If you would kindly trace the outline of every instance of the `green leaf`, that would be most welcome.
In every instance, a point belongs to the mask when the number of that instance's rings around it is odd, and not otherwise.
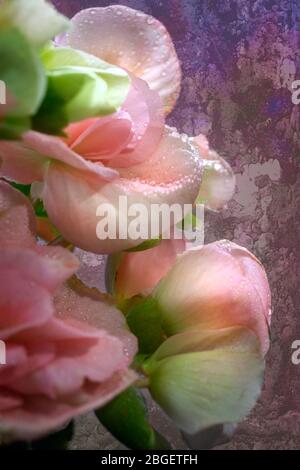
[[[127,252],[135,252],[144,251],[153,248],[157,246],[161,243],[162,239],[160,238],[155,239],[147,240],[136,247],[125,250]]]
[[[33,204],[33,208],[37,217],[47,218],[49,216],[48,215],[44,207],[44,202],[40,199],[36,199]],[[31,185],[25,185],[13,182],[9,183],[16,189],[23,193],[25,196],[29,198],[32,203],[31,194]]]
[[[26,131],[30,130],[31,126],[31,119],[26,117],[22,118],[18,118],[6,116],[3,120],[0,121],[0,139],[7,140],[19,140],[22,135]]]
[[[46,43],[46,42],[67,29],[70,21],[56,10],[51,3],[44,0],[2,0],[0,11],[0,29],[7,27],[13,27],[21,32],[31,44],[39,47]]]
[[[23,193],[25,196],[30,197],[31,185],[25,185],[13,182],[10,182],[11,186]]]
[[[45,97],[39,109],[36,114],[32,119],[32,128],[37,131],[40,132],[58,136],[64,136],[63,129],[69,124],[69,120],[65,109],[64,108],[64,100],[57,95],[54,90],[48,87]]]
[[[106,289],[109,294],[114,295],[115,293],[115,286],[116,274],[123,257],[123,253],[116,253],[118,254],[113,254],[108,256],[106,267],[105,276],[105,285]]]
[[[116,438],[130,449],[139,450],[166,449],[171,448],[168,442],[152,428],[148,421],[147,414],[147,410],[143,399],[139,391],[135,388],[131,387],[117,397],[106,406],[96,411],[96,414],[100,421]]]
[[[43,66],[35,49],[31,46],[23,35],[14,29],[5,29],[0,31],[0,79],[5,83],[7,90],[7,94],[15,101],[12,107],[8,112],[9,117],[27,117],[33,115],[39,107],[46,91],[46,78]],[[21,121],[22,126],[27,122]]]
[[[47,218],[48,216],[48,215],[44,207],[44,204],[42,200],[41,199],[37,199],[34,203],[33,207],[34,207],[35,212],[36,216],[44,218]]]
[[[162,328],[160,315],[158,305],[156,300],[152,298],[144,299],[143,299],[134,304],[129,311],[126,317],[127,323],[133,334],[138,338],[139,348],[139,354],[152,354],[162,344],[166,337]]]

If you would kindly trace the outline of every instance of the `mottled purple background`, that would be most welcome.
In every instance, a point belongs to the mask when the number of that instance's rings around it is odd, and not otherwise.
[[[291,343],[300,337],[300,295],[299,291],[300,259],[300,225],[299,221],[300,199],[300,106],[292,105],[290,87],[292,81],[300,78],[300,0],[294,0],[133,0],[114,2],[102,0],[53,0],[54,4],[65,14],[71,15],[83,8],[94,6],[105,6],[118,3],[152,14],[165,24],[172,36],[183,67],[183,88],[177,107],[169,119],[172,124],[191,135],[201,132],[207,134],[211,143],[232,165],[237,177],[237,192],[228,209],[221,214],[208,214],[206,218],[206,242],[226,237],[249,248],[260,258],[266,267],[271,285],[273,300],[272,346],[268,355],[264,389],[260,400],[251,416],[240,425],[232,441],[222,448],[255,449],[300,448],[300,366],[291,364]],[[83,420],[82,441],[74,447],[93,448],[93,424],[86,428]],[[102,434],[101,448],[112,448],[112,443],[108,435]]]

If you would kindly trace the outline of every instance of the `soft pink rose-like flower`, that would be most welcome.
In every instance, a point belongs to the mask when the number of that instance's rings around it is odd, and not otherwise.
[[[66,130],[67,138],[61,139],[30,131],[24,135],[22,143],[0,142],[1,175],[25,184],[40,181],[45,182],[42,195],[49,217],[65,238],[81,248],[98,253],[110,253],[131,248],[140,244],[144,240],[122,239],[112,239],[99,240],[96,230],[100,217],[96,215],[98,207],[108,202],[116,209],[116,223],[119,224],[118,202],[120,196],[127,196],[129,206],[141,202],[149,211],[152,204],[190,204],[196,202],[202,177],[205,176],[199,201],[204,202],[213,209],[218,209],[231,198],[234,188],[234,177],[230,168],[217,154],[213,157],[201,140],[189,138],[164,125],[164,117],[174,106],[180,90],[181,74],[179,61],[171,39],[164,26],[154,18],[126,7],[115,6],[82,10],[73,18],[70,32],[62,36],[56,43],[79,49],[124,68],[129,72],[132,80],[131,90],[121,110],[108,117],[90,119],[70,125]]]
[[[62,425],[69,419],[83,412],[102,406],[127,387],[135,380],[135,375],[128,367],[136,351],[136,340],[126,329],[123,316],[112,306],[84,292],[79,293],[70,287],[61,285],[78,269],[78,259],[66,250],[56,247],[36,246],[34,238],[34,215],[24,196],[4,182],[0,183],[0,339],[6,343],[6,365],[0,365],[0,440],[7,441],[14,439],[30,440],[50,432]]]

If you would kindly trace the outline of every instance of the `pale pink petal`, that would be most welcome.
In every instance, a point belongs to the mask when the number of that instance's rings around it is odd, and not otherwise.
[[[94,117],[93,118],[89,118],[81,121],[72,123],[67,126],[64,130],[66,137],[63,137],[63,141],[67,144],[68,147],[72,148],[73,143],[79,138],[81,134],[88,130],[89,127],[94,125],[98,120],[100,118]]]
[[[55,305],[58,318],[63,318],[66,322],[67,314],[71,315],[71,318],[78,321],[87,323],[95,328],[105,330],[111,335],[122,340],[124,352],[128,366],[137,352],[137,341],[135,337],[128,329],[124,315],[113,305],[103,299],[97,290],[87,288],[81,285],[77,285],[75,290],[69,287],[65,286],[60,290],[55,298]]]
[[[136,203],[143,204],[146,215],[145,225],[150,224],[151,205],[165,203],[170,205],[179,204],[180,213],[176,214],[174,220],[175,224],[184,218],[183,204],[193,204],[198,194],[201,180],[202,168],[198,147],[193,146],[188,139],[182,137],[174,130],[167,128],[158,148],[147,161],[129,168],[123,168],[119,170],[121,178],[101,185],[84,179],[82,175],[65,167],[52,164],[48,171],[45,182],[43,197],[46,209],[51,220],[60,231],[65,238],[80,248],[97,253],[109,253],[124,250],[138,245],[143,242],[143,238],[131,239],[128,232],[127,239],[115,238],[99,239],[97,235],[97,226],[101,219],[97,211],[100,206],[108,203],[117,209],[116,220],[117,227],[123,224],[123,214],[119,214],[119,204],[120,196],[125,196],[129,207]],[[57,200],[63,200],[64,204],[57,204]],[[150,230],[148,230],[149,239],[151,237]]]
[[[115,288],[118,296],[126,298],[130,298],[141,293],[147,295],[166,274],[175,263],[178,254],[182,253],[185,249],[185,240],[170,240],[162,240],[160,244],[152,249],[124,254],[117,271]]]
[[[131,77],[132,85],[128,96],[122,108],[130,115],[133,126],[134,137],[127,148],[123,150],[122,154],[108,162],[111,167],[126,167],[143,162],[148,159],[151,154],[156,150],[162,137],[164,129],[164,118],[162,110],[162,103],[158,93],[150,89],[146,82],[133,76]]]
[[[34,340],[31,344],[26,344],[26,350],[24,346],[16,345],[9,343],[7,347],[7,364],[0,367],[0,386],[4,386],[9,387],[9,384],[21,379],[36,370],[49,364],[55,357],[55,348],[54,344],[42,342],[35,337]]]
[[[7,252],[4,260],[4,254],[0,253],[1,270],[0,275],[0,339],[5,339],[10,337],[23,330],[45,323],[53,314],[53,307],[50,296],[45,288],[40,285],[35,283],[30,277],[26,278],[24,273],[19,274],[16,265],[14,270],[8,267],[2,266],[3,262],[7,261]],[[25,262],[37,264],[35,257],[28,256]],[[14,258],[13,263],[19,262]]]
[[[204,134],[199,134],[199,135],[193,138],[194,143],[198,145],[202,154],[203,158],[207,158],[209,154],[210,149],[208,140]]]
[[[181,73],[179,61],[171,38],[166,29],[157,19],[143,13],[121,5],[115,5],[105,8],[93,8],[80,11],[72,20],[72,29],[62,38],[60,42],[92,54],[110,63],[124,68],[130,72],[146,81],[152,89],[158,92],[164,101],[165,111],[169,112],[174,106],[180,91]]]
[[[107,333],[99,331],[98,338],[93,340],[93,343],[89,345],[77,343],[73,341],[69,344],[63,344],[58,352],[58,358],[46,366],[27,375],[23,379],[15,380],[10,386],[12,390],[25,394],[41,394],[53,399],[73,393],[80,390],[86,380],[98,383],[108,380],[113,374],[116,371],[124,369],[124,364],[123,345],[118,339],[110,336]]]
[[[85,172],[91,173],[101,180],[110,180],[118,176],[118,174],[115,170],[105,167],[100,163],[95,164],[86,160],[70,149],[62,139],[33,131],[29,131],[23,135],[23,141],[25,145],[33,149],[42,156],[46,157],[50,160],[54,159],[71,166],[72,167]]]
[[[65,256],[57,256],[58,248],[54,248],[54,256],[45,255],[38,254],[39,251],[43,252],[43,248],[37,248],[36,252],[31,250],[11,249],[1,250],[1,275],[4,279],[4,271],[15,273],[22,279],[31,281],[37,285],[47,289],[50,292],[54,292],[60,285],[64,281],[74,274],[79,267],[79,263],[77,258],[66,250]],[[52,252],[48,246],[46,249],[46,253]],[[63,249],[58,249],[62,253]]]
[[[56,289],[62,283],[70,277],[78,270],[80,263],[76,256],[66,249],[59,246],[51,246],[39,245],[35,247],[35,252],[43,256],[45,261],[49,260],[48,269],[53,268],[53,276],[55,277],[53,289]]]
[[[166,276],[159,284],[155,292],[157,298],[164,315],[165,326],[169,334],[172,334],[197,327],[204,329],[221,328],[232,326],[244,326],[254,331],[260,339],[262,351],[266,352],[269,345],[269,339],[268,324],[270,308],[270,291],[266,273],[257,259],[245,249],[227,241],[222,241],[207,245],[183,254]]]
[[[99,118],[75,139],[71,147],[74,151],[80,154],[85,158],[91,160],[111,159],[122,151],[130,141],[133,135],[131,118],[129,114],[124,112],[120,112],[108,118]]]
[[[35,181],[42,181],[45,168],[47,164],[47,159],[39,154],[35,151],[21,142],[7,141],[0,141],[0,176],[4,177],[10,180],[16,181],[23,184],[29,184]]]
[[[135,373],[131,371],[116,372],[109,380],[99,384],[86,384],[84,388],[74,396],[67,397],[62,401],[58,401],[50,400],[45,397],[37,396],[27,396],[22,406],[17,406],[13,409],[5,410],[0,412],[0,431],[5,435],[12,436],[16,439],[23,440],[31,440],[53,431],[63,425],[73,417],[103,406],[124,390],[134,383],[137,378]],[[11,399],[15,396],[13,393]]]
[[[198,145],[203,157],[203,167],[204,169],[202,182],[197,200],[198,203],[202,203],[212,210],[220,210],[229,202],[234,194],[236,186],[235,176],[229,164],[213,150],[210,150],[206,137],[201,134],[191,140]]]
[[[0,339],[4,339],[32,327],[43,324],[53,315],[53,306],[50,293],[54,293],[59,285],[78,269],[78,260],[71,254],[67,255],[68,262],[61,258],[57,259],[39,255],[32,250],[12,249],[8,249],[0,251],[0,289],[1,293],[0,298]]]
[[[79,340],[88,344],[93,343],[98,337],[99,332],[94,328],[93,328],[86,323],[76,321],[69,318],[62,321],[56,316],[47,321],[46,328],[45,325],[37,326],[33,329],[22,331],[14,336],[15,339],[20,342],[24,342],[28,343],[36,341],[37,336],[41,341],[50,342],[68,342],[71,340]]]
[[[0,235],[0,244],[2,248],[6,246],[20,245],[24,247],[33,247],[35,242],[34,236],[36,231],[36,224],[33,210],[27,198],[19,191],[13,188],[7,183],[0,181],[0,222],[1,226]]]

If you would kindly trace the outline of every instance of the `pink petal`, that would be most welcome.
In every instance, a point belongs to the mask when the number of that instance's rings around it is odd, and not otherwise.
[[[31,328],[37,325],[43,324],[50,318],[53,313],[53,307],[50,296],[44,288],[33,282],[30,278],[23,277],[22,273],[18,274],[17,267],[15,271],[1,266],[0,277],[0,339],[6,339],[25,329]],[[33,262],[36,263],[34,259],[27,257],[27,263]],[[4,261],[2,252],[0,258],[1,263]],[[16,258],[12,261],[16,264]]]
[[[53,315],[53,306],[50,294],[54,292],[63,280],[67,278],[77,270],[78,262],[74,255],[68,254],[68,264],[60,259],[55,259],[39,255],[32,250],[18,249],[0,250],[0,339],[4,339],[16,334],[21,331],[43,324]]]
[[[19,249],[1,250],[1,275],[4,280],[4,271],[14,273],[24,280],[30,280],[38,286],[45,288],[51,292],[55,292],[62,282],[69,278],[78,269],[79,265],[77,258],[66,250],[63,256],[57,256],[58,251],[63,253],[63,249],[54,248],[55,256],[38,254],[39,250],[41,253],[45,250],[43,248],[37,249],[37,252],[31,250]],[[46,253],[52,252],[51,247],[46,247]]]
[[[244,326],[255,332],[260,340],[261,348],[264,353],[268,350],[269,342],[268,324],[270,309],[270,289],[265,271],[257,259],[247,250],[227,241],[222,241],[209,244],[184,254],[157,287],[155,294],[165,315],[164,320],[168,333],[172,334],[194,328],[211,329],[232,326]]]
[[[63,140],[67,145],[68,147],[72,148],[74,142],[79,138],[81,134],[86,132],[89,128],[89,127],[94,125],[98,120],[100,118],[94,117],[92,118],[86,119],[81,121],[72,123],[67,126],[64,130],[66,137],[63,138]]]
[[[17,381],[31,373],[37,369],[44,367],[55,358],[55,348],[53,344],[47,343],[42,343],[36,339],[29,346],[27,343],[25,351],[25,346],[16,345],[9,343],[7,347],[7,364],[1,367],[0,372],[0,385],[8,387],[10,383]]]
[[[35,181],[42,181],[47,159],[40,155],[35,151],[21,142],[5,141],[0,141],[0,175],[10,180],[16,181],[23,184],[29,184]]]
[[[73,289],[69,287],[65,286],[60,290],[55,298],[56,316],[65,320],[64,321],[72,319],[89,325],[99,330],[103,330],[122,341],[124,354],[128,366],[131,363],[137,351],[137,341],[135,337],[128,329],[124,316],[114,305],[109,303],[102,298],[98,291],[92,289],[84,288],[80,285]]]
[[[60,231],[65,238],[80,248],[97,253],[109,253],[124,250],[140,244],[144,239],[132,240],[129,236],[125,239],[98,239],[97,234],[97,226],[100,220],[97,211],[101,204],[109,203],[118,209],[120,196],[126,196],[129,208],[134,203],[143,203],[150,217],[152,204],[188,204],[193,204],[198,194],[202,172],[202,167],[198,148],[192,145],[189,140],[181,136],[172,129],[166,128],[165,133],[157,150],[144,162],[129,168],[123,168],[119,170],[121,177],[109,183],[100,185],[84,179],[82,175],[69,169],[53,164],[49,168],[46,179],[43,196],[45,206],[51,220]],[[174,222],[179,222],[184,217],[183,210]],[[56,203],[63,200],[65,205]]]
[[[202,203],[212,210],[221,210],[230,201],[234,194],[236,186],[235,176],[229,164],[215,152],[210,149],[203,159],[203,167],[204,169],[202,182],[197,200],[198,203]]]
[[[72,149],[87,159],[94,160],[108,159],[112,158],[123,150],[130,141],[132,137],[132,122],[129,114],[124,112],[120,112],[108,118],[99,118],[75,139],[72,145]]]
[[[32,440],[50,432],[62,426],[70,419],[76,416],[100,407],[105,405],[120,393],[131,385],[137,378],[134,372],[129,371],[115,373],[110,380],[100,384],[86,384],[82,391],[74,397],[65,397],[65,400],[55,401],[39,396],[28,396],[24,401],[23,407],[19,406],[9,410],[0,412],[1,431],[8,434],[12,438],[22,440]]]
[[[133,126],[134,136],[127,149],[124,149],[121,155],[110,161],[109,165],[115,168],[120,167],[126,167],[143,162],[148,159],[151,154],[156,150],[162,137],[164,129],[164,117],[162,111],[162,103],[158,93],[151,90],[146,82],[135,77],[131,77],[132,85],[127,99],[122,108],[130,115]]]
[[[104,8],[93,8],[80,11],[72,20],[72,28],[60,42],[92,54],[110,63],[123,67],[148,83],[151,88],[159,93],[164,102],[165,112],[171,111],[175,104],[180,91],[181,73],[179,61],[171,39],[166,29],[157,19],[143,13],[121,5],[115,5]]]
[[[26,132],[23,137],[23,141],[25,145],[33,149],[41,155],[49,159],[55,159],[70,166],[79,170],[91,173],[103,180],[110,180],[116,177],[118,174],[115,170],[105,167],[100,163],[95,164],[86,160],[76,153],[74,152],[59,138],[43,134],[33,131]]]
[[[26,375],[23,379],[16,380],[9,386],[15,391],[25,394],[41,394],[53,399],[76,392],[83,386],[85,380],[89,380],[93,382],[103,382],[109,379],[115,371],[124,369],[123,350],[122,343],[116,338],[110,336],[104,332],[99,332],[96,340],[89,346],[72,341],[67,349],[67,344],[61,345],[61,349],[58,353],[57,359],[53,361],[45,367]]]
[[[160,244],[154,248],[143,251],[124,254],[121,263],[118,268],[116,279],[116,294],[127,299],[139,294],[148,294],[167,273],[175,263],[178,254],[182,253],[185,249],[185,240],[162,240]]]
[[[35,242],[34,237],[36,230],[35,216],[32,208],[26,197],[19,191],[13,188],[7,183],[0,181],[0,216],[1,220],[0,241],[1,247],[7,246],[20,245],[27,247],[33,247]]]
[[[35,252],[39,254],[43,257],[45,261],[49,260],[48,266],[48,270],[50,269],[50,265],[53,270],[53,274],[54,280],[53,288],[54,290],[58,287],[70,277],[78,270],[80,263],[76,256],[66,249],[58,246],[53,246],[37,245],[35,248]]]

